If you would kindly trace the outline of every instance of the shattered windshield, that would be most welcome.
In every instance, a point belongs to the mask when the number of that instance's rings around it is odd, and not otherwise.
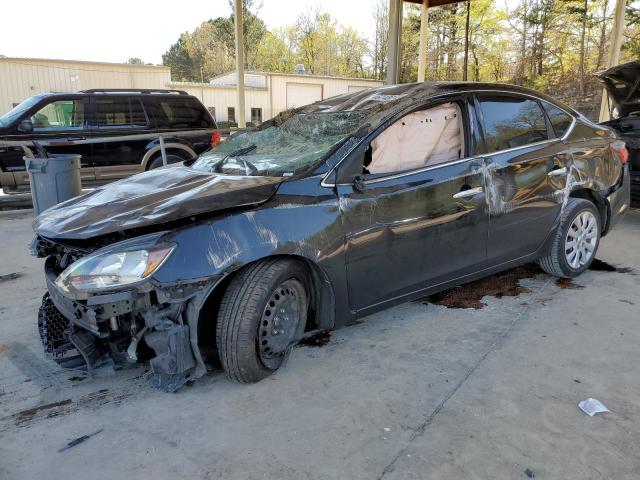
[[[367,112],[360,110],[341,112],[327,112],[297,113],[281,123],[258,130],[236,135],[199,158],[191,167],[197,170],[218,173],[267,176],[276,176],[289,175],[320,160],[335,147],[345,140],[358,129]]]

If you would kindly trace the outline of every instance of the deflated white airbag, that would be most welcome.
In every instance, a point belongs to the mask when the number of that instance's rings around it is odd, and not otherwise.
[[[367,168],[370,173],[385,173],[409,170],[454,160],[461,158],[463,145],[461,113],[459,106],[455,103],[447,103],[428,109],[408,114],[393,124],[372,141],[372,160]]]

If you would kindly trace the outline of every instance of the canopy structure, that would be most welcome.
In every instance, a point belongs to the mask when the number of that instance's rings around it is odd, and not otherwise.
[[[403,0],[395,0],[390,0],[389,13],[389,30],[387,56],[387,73],[386,84],[395,84],[399,82],[399,77],[400,47],[402,32],[402,22]],[[416,3],[422,6],[421,13],[420,36],[418,72],[418,82],[424,82],[426,66],[426,52],[428,40],[428,8],[457,3],[465,3],[469,0],[404,0],[409,3]]]

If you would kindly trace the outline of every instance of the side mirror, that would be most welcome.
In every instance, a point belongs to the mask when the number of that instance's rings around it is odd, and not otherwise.
[[[23,119],[19,124],[17,128],[18,131],[22,133],[32,133],[34,129],[32,121],[29,119]]]

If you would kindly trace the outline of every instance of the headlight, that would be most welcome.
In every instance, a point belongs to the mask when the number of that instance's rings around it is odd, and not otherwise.
[[[83,291],[98,291],[128,285],[141,281],[155,272],[164,262],[174,250],[175,246],[162,246],[164,247],[119,252],[107,252],[99,254],[90,255],[75,262],[62,272],[56,280],[56,286],[64,292]]]

